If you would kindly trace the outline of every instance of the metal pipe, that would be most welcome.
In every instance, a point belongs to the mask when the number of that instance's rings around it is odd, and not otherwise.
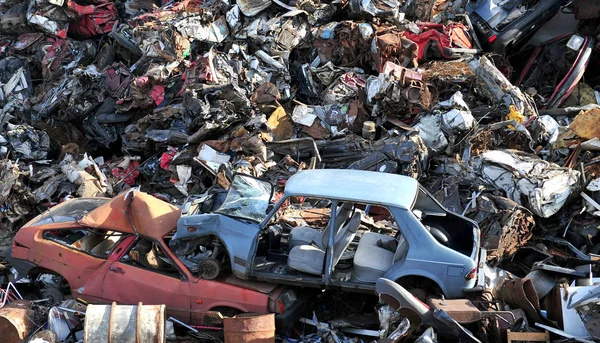
[[[187,324],[186,324],[183,322],[174,318],[175,317],[169,317],[168,320],[172,322],[176,323],[182,326],[195,333],[198,333],[199,331]]]

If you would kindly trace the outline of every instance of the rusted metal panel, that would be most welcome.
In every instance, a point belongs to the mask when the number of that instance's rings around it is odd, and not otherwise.
[[[274,314],[263,314],[265,315],[247,313],[239,315],[232,318],[224,318],[224,327],[225,343],[249,342],[260,343],[266,343],[275,342],[275,323]]]
[[[30,310],[30,301],[26,300],[16,300],[6,305],[0,309],[0,332],[2,336],[2,342],[7,343],[17,343],[21,342],[32,332],[34,324],[29,318],[33,318],[34,314],[32,310]]]

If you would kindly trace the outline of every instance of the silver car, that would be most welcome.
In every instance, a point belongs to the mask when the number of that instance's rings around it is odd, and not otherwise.
[[[463,292],[479,289],[484,278],[478,261],[485,261],[484,252],[480,247],[480,230],[475,222],[446,209],[414,179],[398,175],[366,171],[329,169],[300,171],[286,181],[285,190],[275,205],[271,202],[274,187],[268,182],[246,175],[238,174],[234,176],[227,194],[220,204],[215,195],[205,196],[190,202],[178,222],[177,230],[170,243],[171,249],[194,271],[204,278],[217,278],[223,270],[230,269],[238,278],[307,287],[338,287],[351,291],[375,291],[375,281],[381,277],[395,281],[408,288],[429,288],[442,293],[448,298],[463,297]],[[328,221],[321,227],[279,225],[282,211],[296,203],[311,199],[310,207],[318,209]],[[386,219],[381,223],[391,223],[390,227],[374,232],[372,213],[384,213]],[[216,210],[206,205],[208,198]]]

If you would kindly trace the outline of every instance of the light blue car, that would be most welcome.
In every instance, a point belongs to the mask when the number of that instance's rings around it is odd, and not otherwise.
[[[376,280],[381,277],[395,281],[408,288],[424,288],[441,293],[448,298],[459,298],[466,292],[483,289],[485,250],[480,249],[480,231],[476,223],[469,219],[449,211],[437,201],[415,180],[406,176],[366,171],[329,169],[300,171],[287,181],[283,195],[276,204],[270,202],[273,196],[273,187],[269,182],[241,174],[235,175],[224,201],[219,205],[216,196],[203,197],[187,204],[170,244],[175,253],[202,277],[217,278],[223,270],[230,268],[234,275],[245,280],[255,280],[306,287],[337,287],[351,291],[374,292]],[[319,208],[328,222],[322,228],[303,226],[283,229],[279,222],[281,213],[291,202],[298,203],[298,199],[312,199],[311,208]],[[363,229],[371,212],[386,213],[389,222],[395,222],[391,235]],[[217,209],[213,211],[206,203],[210,200]]]

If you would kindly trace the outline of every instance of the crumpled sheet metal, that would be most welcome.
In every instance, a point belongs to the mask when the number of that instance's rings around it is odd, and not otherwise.
[[[0,89],[0,101],[5,101],[12,98],[15,98],[22,101],[32,95],[33,91],[33,87],[31,79],[31,75],[27,60],[14,57],[8,57],[0,60],[0,84],[2,85]]]
[[[50,139],[48,134],[43,131],[34,130],[31,126],[25,125],[15,125],[8,123],[6,126],[6,132],[4,136],[0,134],[0,146],[5,145],[7,142],[10,146],[15,158],[20,158],[28,161],[33,160],[42,160],[46,159],[50,148]],[[2,141],[5,141],[4,145]]]
[[[478,213],[472,218],[478,222],[482,233],[482,247],[487,250],[487,262],[491,264],[496,264],[502,261],[511,259],[521,247],[525,246],[533,237],[533,230],[535,226],[535,221],[530,211],[511,200],[506,198],[490,195],[482,195],[477,198],[477,203]]]
[[[376,36],[375,40],[376,52],[376,63],[379,71],[381,72],[386,62],[392,62],[405,67],[416,67],[418,64],[418,46],[412,41],[401,36],[401,32],[393,31],[391,32]]]
[[[555,164],[542,160],[536,156],[512,150],[492,150],[483,153],[475,158],[477,165],[477,173],[487,183],[506,192],[507,196],[518,204],[523,205],[537,215],[547,218],[558,212],[563,206],[571,194],[579,187],[580,177],[580,172],[572,169],[561,167]],[[521,204],[522,197],[526,199],[527,203]]]
[[[519,88],[512,85],[508,79],[484,56],[479,59],[474,58],[469,62],[469,66],[478,77],[484,84],[487,90],[492,98],[503,103],[507,106],[514,105],[518,112],[526,116],[531,116],[536,114],[536,111],[530,98],[527,97]]]
[[[498,298],[503,300],[507,304],[513,308],[520,308],[525,312],[530,322],[536,323],[541,323],[555,327],[557,324],[545,318],[542,314],[537,293],[530,279],[520,278],[521,279],[508,280],[496,287],[496,292],[498,292]]]
[[[569,126],[569,130],[576,134],[579,137],[586,139],[600,138],[600,127],[598,124],[600,121],[600,109],[595,108],[587,111],[582,111],[575,117],[573,121]]]
[[[117,9],[114,4],[109,2],[101,4],[84,6],[80,5],[73,1],[68,1],[68,7],[76,12],[78,17],[77,21],[69,25],[69,34],[83,38],[89,38],[97,35],[101,35],[110,32],[115,24],[119,19]]]
[[[435,152],[441,151],[449,145],[449,141],[453,141],[460,133],[470,129],[474,126],[475,120],[470,111],[468,106],[463,99],[462,93],[456,92],[449,100],[439,103],[437,107],[433,110],[436,114],[429,115],[422,117],[419,121],[413,128],[418,130],[421,137],[429,149]]]
[[[272,2],[271,0],[237,0],[236,2],[239,7],[240,11],[247,17],[252,17],[271,6]]]
[[[577,306],[576,310],[584,324],[585,327],[591,337],[600,337],[600,329],[599,331],[600,323],[600,304],[596,303],[588,303]]]
[[[197,17],[190,17],[176,23],[175,26],[182,36],[188,39],[196,39],[200,41],[204,41],[214,43],[220,43],[228,37],[230,33],[226,20],[224,16],[207,25],[203,23],[203,19],[199,16]]]

